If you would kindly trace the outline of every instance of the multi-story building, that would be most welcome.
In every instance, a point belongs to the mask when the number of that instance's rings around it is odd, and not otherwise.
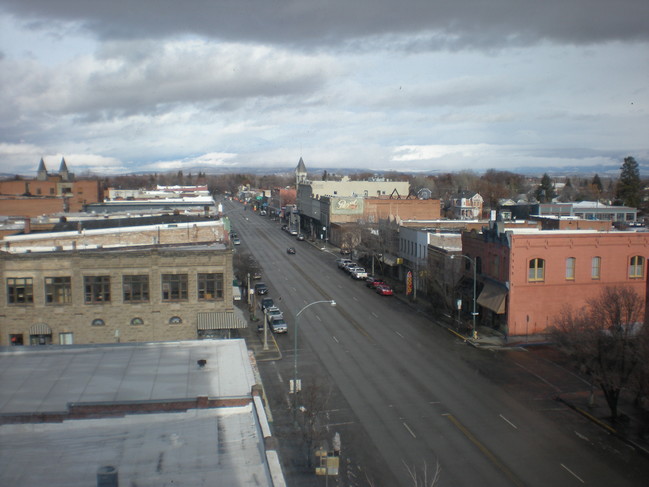
[[[3,283],[0,293],[0,300],[3,304],[0,322],[0,345],[77,344],[185,340],[226,335],[229,330],[245,326],[233,312],[232,287],[232,253],[224,244],[164,247],[103,249],[18,253],[0,252],[0,273]]]
[[[450,217],[453,219],[468,220],[477,220],[482,218],[483,203],[484,203],[482,196],[475,192],[467,191],[463,191],[453,195],[450,199],[449,206]]]
[[[0,181],[0,198],[2,202],[2,215],[34,217],[42,214],[60,212],[77,212],[82,210],[85,205],[98,202],[103,200],[103,190],[98,179],[76,179],[74,174],[68,171],[66,162],[62,158],[58,174],[54,174],[47,171],[44,161],[41,158],[37,171],[37,177],[33,179],[17,178]]]
[[[607,286],[627,286],[632,288],[645,304],[647,297],[647,257],[649,253],[649,233],[628,231],[603,232],[572,230],[538,230],[528,229],[506,230],[501,222],[492,222],[490,227],[482,232],[465,232],[462,236],[463,255],[467,256],[466,276],[477,275],[477,299],[480,323],[500,330],[508,336],[522,336],[543,333],[553,325],[565,306],[579,308],[587,304],[587,299],[596,297]],[[469,302],[471,295],[464,298]]]

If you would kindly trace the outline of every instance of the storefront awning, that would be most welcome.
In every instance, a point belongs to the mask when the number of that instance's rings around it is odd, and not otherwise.
[[[241,319],[233,313],[223,312],[203,312],[197,314],[197,330],[216,330],[239,329],[246,328],[247,324]]]
[[[484,287],[477,300],[477,303],[481,306],[485,307],[493,311],[497,314],[504,314],[506,309],[506,297],[509,290],[503,286],[489,282],[486,282]]]
[[[385,254],[384,253],[380,260],[384,263],[389,266],[393,266],[397,265],[397,258],[391,255]]]

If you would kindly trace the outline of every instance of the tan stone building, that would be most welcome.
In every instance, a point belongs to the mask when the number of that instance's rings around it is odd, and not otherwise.
[[[171,246],[18,253],[0,252],[0,272],[4,284],[0,290],[0,345],[90,344],[97,343],[167,341],[229,336],[229,330],[246,326],[233,312],[232,287],[232,251],[222,242],[208,245]]]

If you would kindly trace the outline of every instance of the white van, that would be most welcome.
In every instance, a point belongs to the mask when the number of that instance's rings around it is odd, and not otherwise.
[[[241,301],[242,297],[242,295],[241,290],[239,286],[233,286],[233,293],[232,291],[233,297],[233,301]]]

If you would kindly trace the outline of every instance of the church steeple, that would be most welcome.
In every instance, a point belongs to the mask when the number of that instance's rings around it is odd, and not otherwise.
[[[62,181],[69,181],[70,179],[70,174],[69,172],[64,158],[62,156],[62,158],[59,170],[59,176],[61,177]]]
[[[303,160],[301,156],[297,166],[295,170],[296,180],[296,187],[307,180],[307,171]]]
[[[48,177],[48,173],[42,157],[40,161],[37,171],[37,180],[42,181],[46,181]]]

